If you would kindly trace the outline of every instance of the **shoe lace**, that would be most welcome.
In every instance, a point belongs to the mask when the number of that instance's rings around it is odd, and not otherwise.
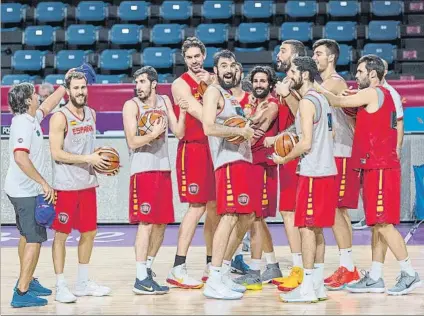
[[[366,284],[368,279],[370,278],[369,276],[369,272],[365,270],[362,270],[360,271],[363,277],[361,278],[360,279],[357,283],[358,284]]]
[[[36,284],[36,285],[40,285],[39,281],[37,280],[39,279],[34,277],[32,280],[32,282]]]
[[[402,271],[401,271],[400,275],[398,275],[396,279],[397,283],[396,282],[396,287],[401,287],[399,286],[407,287],[408,283],[407,285],[407,280],[408,274]]]
[[[341,279],[343,275],[343,271],[342,267],[340,267],[334,272],[333,276],[333,280],[335,281],[339,281]]]

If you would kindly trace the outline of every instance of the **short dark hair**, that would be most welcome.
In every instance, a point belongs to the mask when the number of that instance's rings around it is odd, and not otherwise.
[[[234,58],[232,59],[236,60],[235,54],[232,52],[228,50],[221,50],[217,52],[214,55],[213,59],[214,63],[214,67],[217,67],[219,62],[219,59],[224,58],[229,59]]]
[[[299,56],[306,56],[307,54],[306,48],[304,44],[301,42],[297,40],[286,40],[281,44],[286,44],[291,45],[293,52]]]
[[[182,49],[182,56],[185,57],[185,54],[189,48],[194,47],[196,47],[200,49],[202,54],[205,55],[206,53],[206,48],[202,41],[201,41],[196,37],[189,37],[183,42]]]
[[[236,65],[240,68],[240,72],[243,72],[244,69],[243,66],[240,62],[236,62]]]
[[[250,71],[249,76],[249,80],[252,84],[254,76],[258,73],[263,73],[267,75],[267,77],[271,91],[273,89],[277,81],[275,70],[268,66],[256,66]]]
[[[299,56],[301,57],[296,57],[292,60],[292,64],[294,64],[301,73],[306,72],[306,70],[309,74],[309,80],[314,83],[315,78],[318,74],[318,69],[316,63],[311,57],[307,56]]]
[[[385,68],[384,64],[381,58],[376,55],[370,54],[369,55],[365,55],[359,59],[358,64],[365,63],[365,67],[369,73],[370,71],[375,70],[377,74],[377,76],[380,81],[382,80],[384,76]]]
[[[158,83],[158,76],[157,72],[154,67],[150,66],[144,66],[136,71],[133,75],[133,79],[135,80],[136,79],[140,76],[144,74],[147,74],[147,78],[150,82],[157,81]]]
[[[13,114],[23,114],[27,112],[30,106],[25,102],[27,99],[31,99],[35,91],[34,85],[30,83],[24,82],[25,83],[20,83],[12,86],[8,93],[8,102]]]
[[[326,48],[330,53],[331,54],[335,55],[335,61],[334,63],[336,64],[340,54],[340,50],[339,46],[337,42],[331,39],[320,39],[313,44],[313,50],[320,46],[325,46]]]
[[[88,82],[86,77],[84,73],[82,72],[77,71],[73,71],[66,77],[65,82],[65,86],[68,90],[70,87],[71,82],[73,79],[77,79],[77,80],[81,79],[85,79],[86,83]]]

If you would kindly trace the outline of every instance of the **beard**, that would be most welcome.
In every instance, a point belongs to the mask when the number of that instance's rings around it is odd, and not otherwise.
[[[368,77],[366,78],[361,81],[357,81],[358,85],[359,90],[360,89],[364,89],[369,87],[370,85],[370,81]]]
[[[291,66],[291,62],[289,61],[284,61],[278,60],[277,63],[277,71],[287,73],[287,72],[290,68]]]
[[[227,75],[227,73],[225,74],[221,77],[221,76],[218,70],[217,78],[218,76],[218,82],[221,87],[226,90],[228,90],[235,87],[236,85],[235,75],[231,74],[232,75],[232,79],[231,81],[227,83],[225,82],[223,77],[226,75]]]
[[[77,108],[81,108],[85,106],[87,101],[87,96],[85,95],[82,102],[81,103],[77,101],[77,99],[79,96],[83,96],[84,95],[79,95],[75,97],[72,95],[70,95],[70,99],[72,104]]]
[[[143,90],[139,92],[136,89],[136,91],[137,96],[144,104],[146,100],[151,96],[152,92],[151,83],[150,85],[150,89],[146,91],[144,90]],[[142,95],[141,97],[141,93],[143,93]]]
[[[257,88],[252,90],[252,93],[254,97],[259,99],[263,99],[267,96],[269,95],[270,91],[270,87],[266,87],[268,88],[259,89]],[[261,92],[257,92],[257,90],[262,90]]]
[[[300,89],[303,85],[303,79],[301,78],[300,77],[299,81],[291,80],[293,81],[293,85],[292,88],[297,91],[300,90]]]
[[[203,69],[203,64],[199,63],[195,65],[191,65],[191,67],[188,67],[189,70],[195,74],[200,73]]]

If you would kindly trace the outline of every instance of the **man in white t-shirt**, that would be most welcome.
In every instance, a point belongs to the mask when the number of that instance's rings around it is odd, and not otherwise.
[[[46,201],[52,202],[54,197],[54,191],[45,179],[46,171],[46,151],[43,145],[43,135],[40,123],[45,116],[57,105],[66,92],[62,85],[39,106],[38,97],[32,84],[28,83],[21,83],[12,87],[8,93],[8,103],[14,115],[11,125],[9,142],[10,162],[5,181],[4,189],[15,210],[17,227],[21,235],[18,248],[20,263],[20,275],[16,286],[11,304],[14,307],[42,306],[47,304],[47,300],[39,297],[51,295],[52,291],[42,286],[33,276],[37,263],[42,242],[47,240],[46,228],[37,224],[35,217],[36,201],[37,196],[43,194]]]

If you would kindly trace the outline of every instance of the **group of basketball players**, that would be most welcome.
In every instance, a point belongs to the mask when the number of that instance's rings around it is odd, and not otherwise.
[[[359,91],[348,90],[346,83],[335,70],[340,48],[334,40],[322,39],[313,44],[313,58],[306,56],[305,46],[297,40],[287,40],[281,44],[277,59],[278,70],[288,74],[284,81],[277,81],[275,71],[267,66],[257,66],[243,79],[243,68],[231,51],[221,50],[214,57],[213,75],[203,68],[206,51],[204,44],[192,36],[184,41],[182,52],[188,70],[172,83],[172,100],[167,96],[157,94],[158,75],[153,67],[145,66],[134,73],[136,96],[124,103],[123,123],[130,156],[129,220],[138,227],[135,243],[136,265],[136,278],[133,291],[138,294],[166,294],[170,288],[155,282],[152,266],[163,240],[166,225],[175,221],[172,194],[171,168],[168,152],[168,127],[179,140],[176,165],[180,200],[189,205],[180,227],[175,260],[166,280],[168,284],[185,289],[203,289],[205,297],[219,299],[240,299],[246,290],[261,290],[263,283],[272,282],[283,292],[280,296],[283,302],[314,302],[327,299],[326,290],[346,289],[351,292],[386,292],[391,295],[403,295],[422,284],[411,264],[404,241],[394,226],[400,219],[400,168],[399,157],[403,133],[402,110],[399,97],[384,79],[387,69],[382,59],[373,55],[363,56],[358,62],[356,77]],[[66,76],[65,88],[70,98],[68,104],[53,115],[50,121],[50,145],[53,162],[56,217],[52,227],[56,232],[53,244],[53,261],[57,278],[56,300],[60,302],[75,302],[77,296],[90,295],[101,296],[110,294],[110,289],[96,284],[88,278],[88,267],[96,231],[96,175],[93,167],[107,167],[108,160],[95,151],[96,113],[86,105],[87,81],[82,73],[71,71]],[[352,260],[352,227],[347,208],[357,208],[361,177],[367,225],[372,226],[372,268],[361,278]],[[279,206],[293,258],[293,266],[289,276],[283,278],[274,251],[272,237],[264,219],[276,216],[279,181]],[[201,281],[188,275],[186,256],[198,223],[205,212],[206,267]],[[78,280],[74,295],[68,288],[63,274],[65,258],[65,241],[72,228],[80,230]],[[340,252],[340,268],[324,280],[324,227],[332,227]],[[247,231],[251,233],[251,260],[248,272],[234,280],[231,276],[231,261]],[[395,285],[386,291],[381,271],[388,246],[401,266],[400,277]],[[291,132],[300,138],[288,155],[281,157],[274,153],[273,144],[281,132]],[[16,295],[30,293],[35,286],[31,270],[17,286]],[[161,117],[152,123],[149,134],[139,134],[139,120],[154,113]],[[64,96],[65,89],[59,88],[40,108],[47,115],[56,99]],[[230,127],[225,121],[236,116],[246,117],[245,127]],[[49,197],[53,191],[46,182],[31,179],[43,185],[43,192]],[[250,82],[250,92],[242,90],[242,80]],[[266,269],[261,273],[262,251],[266,260]],[[34,114],[39,113],[31,105],[27,110]]]

